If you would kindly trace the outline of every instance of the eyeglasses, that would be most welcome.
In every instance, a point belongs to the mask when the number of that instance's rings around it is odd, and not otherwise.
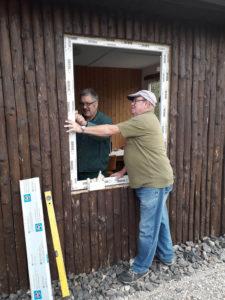
[[[85,102],[80,102],[80,105],[84,107],[85,106],[90,107],[94,102],[95,104],[96,100],[91,102],[87,102],[83,103]]]
[[[135,104],[134,105],[138,102],[142,102],[147,100],[143,99],[141,99],[139,100],[133,99],[132,101],[131,99],[131,104]]]

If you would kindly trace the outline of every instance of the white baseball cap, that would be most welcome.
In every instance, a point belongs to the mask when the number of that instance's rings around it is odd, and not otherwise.
[[[157,100],[155,94],[153,92],[146,90],[141,90],[136,93],[132,94],[131,94],[127,96],[128,100],[132,100],[137,97],[141,96],[142,97],[146,100],[149,101],[154,107],[157,103]]]

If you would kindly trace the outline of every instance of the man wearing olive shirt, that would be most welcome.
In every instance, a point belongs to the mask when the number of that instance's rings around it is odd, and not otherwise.
[[[66,121],[67,123],[68,132],[79,132],[85,134],[105,137],[120,133],[126,140],[126,145],[124,151],[124,157],[125,167],[120,171],[113,175],[121,178],[127,170],[129,178],[130,187],[134,189],[140,205],[140,216],[137,254],[130,269],[121,273],[118,278],[122,282],[128,284],[148,275],[148,271],[155,255],[163,264],[170,265],[174,262],[174,254],[170,230],[166,201],[173,185],[173,172],[165,148],[161,129],[159,121],[154,113],[154,109],[157,102],[155,95],[151,92],[146,90],[142,90],[127,97],[131,104],[131,112],[133,117],[127,121],[114,125],[102,125],[90,127],[82,127],[75,122],[70,121]]]

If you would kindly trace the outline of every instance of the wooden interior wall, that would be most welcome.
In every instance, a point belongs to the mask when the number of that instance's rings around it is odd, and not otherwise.
[[[49,189],[53,191],[55,210],[64,252],[67,272],[89,271],[92,266],[96,267],[123,258],[127,258],[134,253],[127,251],[128,229],[135,218],[135,208],[131,206],[129,215],[133,214],[133,218],[128,217],[128,207],[132,192],[125,188],[109,191],[71,195],[70,188],[68,137],[63,126],[67,115],[64,64],[64,33],[114,39],[115,38],[171,45],[171,83],[169,139],[168,151],[176,178],[174,189],[170,197],[169,210],[174,243],[189,240],[195,240],[206,235],[218,235],[225,232],[225,202],[224,193],[225,179],[224,144],[225,122],[225,35],[224,29],[194,24],[190,25],[173,21],[165,21],[147,16],[135,16],[119,13],[79,10],[74,5],[41,3],[24,0],[1,0],[0,5],[0,178],[0,291],[12,291],[28,287],[28,280],[19,189],[19,179],[27,178],[36,176],[40,177],[43,191]],[[50,246],[52,278],[56,278],[56,273],[51,244]],[[116,243],[126,243],[122,248]]]
[[[105,113],[112,118],[113,124],[117,124],[118,123],[126,120],[131,117],[130,110],[130,104],[127,99],[127,95],[141,89],[141,70],[133,69],[89,67],[83,66],[75,66],[75,80],[76,102],[76,107],[79,106],[79,99],[80,91],[85,88],[90,87],[94,88],[97,93],[98,93],[100,101],[99,102],[99,110]],[[112,147],[113,149],[117,148],[118,149],[124,146],[124,140],[121,135],[117,135],[112,137]]]

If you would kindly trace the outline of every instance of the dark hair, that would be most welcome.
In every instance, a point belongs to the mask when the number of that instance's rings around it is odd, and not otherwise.
[[[85,96],[89,96],[89,95],[91,96],[93,100],[98,101],[99,99],[98,95],[93,88],[85,88],[87,89],[83,89],[80,93],[80,97]]]

